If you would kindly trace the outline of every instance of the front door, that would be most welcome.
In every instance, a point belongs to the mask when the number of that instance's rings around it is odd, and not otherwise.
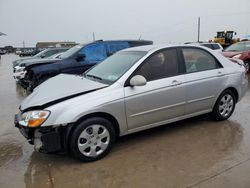
[[[127,117],[128,129],[130,130],[138,128],[145,126],[154,126],[162,123],[167,120],[175,118],[184,115],[185,96],[184,85],[182,84],[184,81],[184,76],[179,74],[179,66],[176,48],[172,48],[159,51],[155,53],[145,60],[142,64],[132,75],[141,75],[145,77],[148,83],[144,86],[136,86],[134,87],[128,86],[124,88],[125,98],[126,113]]]

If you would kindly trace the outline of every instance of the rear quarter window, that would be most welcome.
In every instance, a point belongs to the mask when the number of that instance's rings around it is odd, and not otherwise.
[[[214,48],[212,44],[201,44],[201,46],[204,46],[213,50]]]
[[[216,50],[221,48],[220,47],[218,44],[217,44],[212,44],[214,49]]]

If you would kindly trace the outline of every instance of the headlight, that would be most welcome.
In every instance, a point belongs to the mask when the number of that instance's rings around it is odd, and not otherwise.
[[[36,111],[31,111],[23,113],[21,117],[21,121],[19,123],[22,125],[30,127],[37,127],[41,125],[48,117],[50,114],[50,112],[49,111],[41,110],[34,110]]]
[[[15,69],[15,72],[18,73],[24,71],[25,68],[24,67],[22,68]]]
[[[241,54],[239,54],[232,57],[232,58],[236,59],[240,59]]]

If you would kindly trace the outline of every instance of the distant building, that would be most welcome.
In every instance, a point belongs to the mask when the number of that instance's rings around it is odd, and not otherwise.
[[[72,47],[78,44],[74,42],[37,42],[36,47],[37,48],[42,48],[57,47]]]

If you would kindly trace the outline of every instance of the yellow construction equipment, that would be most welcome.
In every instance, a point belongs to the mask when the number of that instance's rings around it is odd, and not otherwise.
[[[234,37],[237,33],[234,31],[219,31],[218,30],[217,35],[213,40],[213,42],[220,43],[224,48],[236,42],[240,41],[239,39],[235,39]]]

